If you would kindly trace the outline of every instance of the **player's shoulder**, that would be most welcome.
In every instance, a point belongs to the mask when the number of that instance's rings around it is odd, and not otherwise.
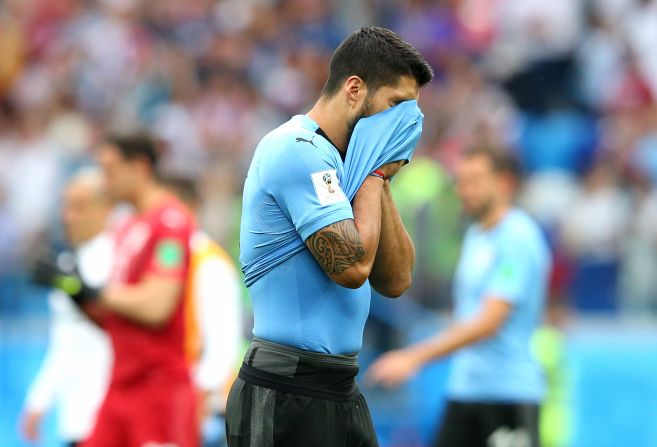
[[[155,226],[160,226],[172,229],[189,228],[193,227],[193,218],[188,208],[175,198],[167,196],[163,201],[155,210],[152,216],[151,223]]]
[[[524,247],[529,250],[532,247],[542,246],[546,245],[545,236],[539,225],[532,216],[522,209],[515,208],[510,211],[503,228],[503,238],[510,242],[511,240],[517,246]]]
[[[533,234],[540,232],[540,226],[532,216],[527,212],[519,208],[515,208],[510,211],[509,215],[509,219],[511,224],[511,228],[517,231],[522,231]]]
[[[313,125],[311,120],[303,115],[297,115],[270,132],[262,139],[259,145],[263,158],[277,161],[285,159],[288,162],[292,162],[296,159],[310,157],[333,158],[331,153],[328,149],[326,143],[321,136],[316,133],[316,125]]]
[[[503,237],[507,237],[527,235],[533,232],[535,224],[532,218],[524,211],[518,208],[512,208],[504,217],[499,228],[499,234]]]
[[[110,230],[105,230],[96,236],[93,240],[89,247],[90,251],[96,254],[104,255],[112,253],[114,247],[113,234]]]
[[[296,115],[286,122],[271,131],[265,138],[276,142],[285,143],[294,143],[298,136],[310,138],[317,133],[315,133],[317,126],[312,124],[311,120],[303,115]]]

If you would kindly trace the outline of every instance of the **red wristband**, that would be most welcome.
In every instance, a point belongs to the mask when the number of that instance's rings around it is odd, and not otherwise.
[[[386,178],[385,174],[381,171],[377,169],[377,170],[372,171],[371,175],[373,175],[381,178],[381,179],[385,181],[386,179]]]

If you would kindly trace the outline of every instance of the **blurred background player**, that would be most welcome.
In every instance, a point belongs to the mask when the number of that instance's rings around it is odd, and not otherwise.
[[[223,418],[228,389],[235,374],[235,365],[241,340],[240,288],[236,271],[228,255],[203,232],[197,231],[192,234],[190,242],[191,253],[189,275],[186,281],[184,317],[185,323],[185,354],[193,369],[196,384],[201,394],[199,416],[205,419],[205,446],[225,445],[225,425]],[[168,177],[162,181],[168,189],[195,212],[198,202],[198,195],[195,182],[179,177]],[[67,223],[78,216],[78,227],[85,222],[81,213],[74,214],[67,206],[64,216]],[[85,412],[94,417],[106,389],[102,388],[97,400]],[[105,213],[97,217],[103,217],[102,221],[88,219],[89,226],[95,224],[103,225],[107,216],[109,202],[105,195]],[[97,368],[105,367],[97,378],[107,378],[110,364],[98,362]],[[95,187],[102,188],[102,175],[97,171]],[[40,415],[36,413],[25,422],[34,425]],[[105,248],[111,249],[112,241],[106,235],[104,241],[111,245]],[[110,260],[108,258],[106,274],[109,275]],[[37,380],[41,384],[47,378],[43,377]],[[55,365],[48,361],[51,372]],[[72,187],[78,184],[77,176]],[[97,332],[97,326],[91,326]],[[81,436],[73,439],[85,439]],[[85,203],[78,203],[81,208]]]
[[[116,233],[115,261],[110,280],[96,301],[104,313],[101,322],[112,338],[115,359],[111,383],[92,436],[85,446],[140,446],[152,443],[156,445],[169,443],[181,447],[198,446],[198,434],[196,398],[184,352],[184,287],[189,271],[189,241],[195,229],[194,221],[188,210],[156,181],[158,155],[154,143],[145,135],[111,137],[99,149],[98,159],[104,173],[108,192],[115,200],[127,202],[134,207],[135,213]]]
[[[63,272],[40,271],[40,281],[51,283],[65,290],[77,304],[96,319],[108,333],[112,341],[114,361],[109,388],[98,415],[95,427],[84,446],[136,446],[169,444],[179,447],[198,446],[197,401],[184,351],[184,288],[189,272],[189,242],[195,229],[193,218],[187,209],[157,182],[155,173],[158,157],[154,143],[145,135],[112,137],[99,148],[99,159],[108,193],[112,199],[129,203],[136,211],[114,233],[115,250],[112,271],[107,285],[101,290],[89,287],[73,268]]]
[[[461,161],[457,173],[457,185],[464,211],[475,221],[466,234],[454,285],[456,324],[433,338],[404,349],[387,353],[371,365],[367,375],[374,382],[391,387],[405,381],[425,364],[457,351],[453,362],[448,389],[449,402],[437,441],[439,447],[491,447],[513,445],[534,447],[539,445],[538,420],[539,406],[545,391],[542,370],[530,351],[531,337],[541,320],[551,266],[549,250],[540,229],[528,215],[513,206],[519,179],[519,169],[514,157],[496,149],[481,147],[468,151]]]
[[[186,355],[193,368],[195,382],[201,394],[200,408],[201,416],[204,420],[203,429],[203,443],[205,447],[216,447],[226,445],[225,430],[225,410],[228,391],[236,375],[236,364],[243,340],[242,333],[242,324],[241,289],[240,278],[230,256],[204,232],[199,229],[193,233],[190,243],[191,258],[185,304],[186,339],[185,344]],[[196,184],[191,180],[181,177],[166,177],[161,181],[196,215],[199,205],[199,194]]]
[[[52,408],[58,409],[58,433],[61,440],[67,446],[77,446],[89,435],[95,421],[97,411],[106,391],[111,365],[111,346],[106,334],[83,313],[67,295],[58,290],[49,294],[49,301],[52,317],[48,350],[41,368],[31,386],[26,401],[22,424],[23,435],[30,443],[39,441],[40,430],[44,416]],[[103,187],[103,180],[100,171],[85,168],[72,177],[65,189],[61,214],[66,240],[74,251],[81,278],[92,287],[102,287],[107,281],[111,270],[113,245],[111,237],[106,233],[105,228],[111,206]]]

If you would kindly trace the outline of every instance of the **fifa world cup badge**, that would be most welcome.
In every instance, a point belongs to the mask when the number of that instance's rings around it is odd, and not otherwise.
[[[327,170],[310,174],[317,198],[321,206],[324,206],[340,202],[347,201],[346,197],[340,186],[339,179],[335,170]]]
[[[332,185],[332,177],[330,173],[325,173],[322,178],[327,187],[329,194],[334,194],[335,190]]]

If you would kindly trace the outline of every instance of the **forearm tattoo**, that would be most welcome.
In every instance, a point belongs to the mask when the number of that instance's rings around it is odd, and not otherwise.
[[[339,274],[360,261],[365,254],[362,242],[353,220],[347,219],[328,226],[320,230],[311,236],[306,240],[306,245],[328,275]]]

